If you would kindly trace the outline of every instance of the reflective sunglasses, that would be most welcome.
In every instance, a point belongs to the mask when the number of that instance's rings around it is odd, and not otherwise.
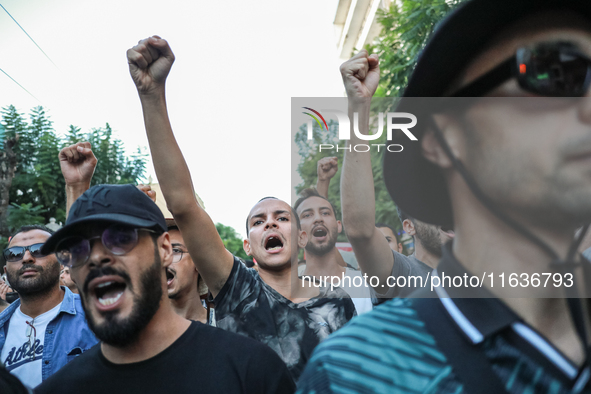
[[[567,42],[554,42],[552,43],[542,43],[529,47],[519,48],[513,57],[508,59],[495,68],[453,94],[452,97],[481,97],[511,78],[515,77],[523,90],[542,96],[553,97],[582,97],[587,93],[591,80],[591,60],[588,55],[583,54],[574,44]]]
[[[46,255],[41,253],[41,248],[45,244],[41,243],[31,245],[27,246],[17,246],[6,248],[3,252],[4,259],[8,262],[15,262],[19,261],[23,259],[26,251],[28,250],[32,257],[36,258],[45,257]]]
[[[84,265],[90,256],[91,250],[91,240],[96,239],[101,239],[103,246],[116,256],[124,255],[129,252],[137,245],[139,238],[138,231],[145,231],[155,233],[155,231],[143,228],[135,228],[127,226],[118,225],[114,225],[107,228],[99,235],[93,237],[87,238],[76,236],[66,238],[59,242],[56,248],[56,256],[59,262],[65,266],[72,267],[78,267]]]

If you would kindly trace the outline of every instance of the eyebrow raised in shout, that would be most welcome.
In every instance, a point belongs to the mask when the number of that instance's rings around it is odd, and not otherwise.
[[[277,216],[284,215],[290,216],[290,212],[286,210],[277,210],[273,212],[273,216]],[[261,213],[254,215],[251,217],[251,221],[256,218],[264,218],[267,216],[266,213]]]

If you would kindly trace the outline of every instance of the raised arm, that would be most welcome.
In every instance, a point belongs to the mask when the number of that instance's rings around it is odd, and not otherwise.
[[[316,189],[321,196],[328,198],[329,185],[331,180],[335,175],[338,170],[338,161],[337,157],[324,157],[318,161],[317,166],[317,174],[318,176]]]
[[[377,276],[381,283],[375,288],[379,293],[383,293],[382,283],[386,287],[386,278],[391,274],[394,261],[394,257],[385,237],[375,226],[375,194],[370,152],[357,152],[353,149],[349,150],[345,150],[341,180],[341,199],[343,222],[346,234],[352,246],[361,270],[369,276]],[[363,134],[368,134],[371,97],[375,93],[379,80],[379,67],[377,55],[368,56],[367,51],[363,50],[341,65],[341,72],[348,98],[348,110],[350,119],[354,120],[353,113],[357,112],[359,116],[359,131]],[[359,143],[366,143],[356,136],[351,122],[351,138],[347,144],[353,146]]]
[[[90,188],[90,183],[97,164],[97,159],[92,151],[90,142],[79,142],[79,143],[71,145],[62,149],[59,154],[60,167],[66,184],[66,217],[68,216],[70,208],[77,198],[81,196],[84,192]]]
[[[138,91],[142,107],[145,125],[155,170],[164,197],[188,248],[190,254],[199,272],[214,296],[221,290],[231,272],[233,264],[233,256],[225,248],[209,215],[199,206],[194,193],[190,172],[174,136],[168,117],[165,96],[165,82],[174,60],[174,56],[167,42],[156,35],[140,41],[137,45],[127,51],[130,73]]]

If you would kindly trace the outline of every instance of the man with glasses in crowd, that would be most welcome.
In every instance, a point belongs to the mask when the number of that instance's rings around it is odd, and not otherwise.
[[[167,280],[167,292],[175,312],[187,319],[207,323],[208,314],[201,300],[201,296],[207,294],[207,287],[198,273],[188,252],[180,232],[173,219],[167,218],[166,223],[173,249],[173,262],[166,270]],[[89,142],[81,142],[62,148],[60,155],[60,166],[66,184],[68,213],[70,205],[89,188],[95,168],[98,163]],[[148,196],[156,205],[156,191],[152,189],[150,185],[139,185],[138,188]],[[62,271],[62,280],[66,283],[73,283],[70,277],[70,268],[65,266]],[[170,213],[163,210],[164,215],[170,215]]]
[[[406,392],[473,393],[590,392],[589,296],[590,265],[576,252],[591,220],[591,105],[589,87],[591,80],[591,2],[584,0],[471,0],[452,13],[434,32],[418,61],[397,111],[414,113],[419,121],[412,131],[418,140],[414,143],[396,137],[391,140],[403,144],[403,152],[385,153],[384,178],[392,198],[404,211],[422,221],[440,225],[453,221],[457,237],[444,247],[442,259],[432,275],[436,278],[493,275],[495,283],[487,276],[482,287],[451,282],[434,287],[434,292],[420,290],[414,295],[436,297],[392,300],[359,318],[318,347],[301,380],[301,392],[359,392],[391,393]],[[379,82],[378,56],[362,51],[340,67],[352,112],[358,112],[367,135],[370,101]],[[518,279],[508,282],[509,274]]]
[[[182,236],[174,220],[167,219],[167,226],[173,248],[173,261],[166,271],[168,296],[176,313],[184,317],[189,320],[199,321],[203,323],[208,323],[208,312],[202,302],[202,296],[207,295],[208,293],[207,287],[198,272],[189,253]]]
[[[60,264],[54,254],[41,252],[41,248],[53,231],[40,224],[21,227],[10,239],[8,246],[3,252],[5,263],[4,270],[11,285],[20,297],[0,314],[0,360],[9,372],[15,375],[25,384],[30,387],[35,387],[55,373],[67,363],[95,345],[98,341],[87,325],[79,296],[73,293],[66,287],[60,287]]]
[[[187,320],[175,313],[168,298],[166,270],[172,263],[174,252],[163,214],[150,198],[133,185],[100,185],[89,188],[72,206],[65,226],[54,234],[45,244],[42,251],[48,253],[55,251],[58,261],[71,268],[71,273],[79,288],[89,325],[102,342],[39,387],[37,393],[183,393],[198,390],[203,392],[272,393],[293,392],[294,385],[286,366],[271,349],[253,340],[196,322]]]

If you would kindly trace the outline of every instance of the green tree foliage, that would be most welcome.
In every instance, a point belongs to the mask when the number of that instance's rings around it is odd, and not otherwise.
[[[8,225],[13,231],[25,225],[40,224],[47,224],[43,215],[47,210],[41,206],[32,206],[32,203],[19,205],[12,203],[9,209],[9,214]]]
[[[77,127],[73,125],[70,125],[65,138],[66,145],[72,145],[82,141],[86,138],[85,137],[81,131],[80,127]]]
[[[50,217],[55,217],[58,222],[64,222],[66,201],[64,180],[59,165],[58,154],[63,147],[86,140],[91,142],[95,154],[99,160],[92,184],[108,183],[115,184],[137,183],[143,180],[145,172],[147,154],[140,150],[130,156],[126,155],[121,141],[113,136],[113,131],[108,123],[104,128],[96,128],[85,134],[77,127],[71,125],[65,135],[59,136],[53,128],[51,121],[42,106],[33,108],[30,113],[28,123],[23,114],[11,105],[1,109],[3,136],[0,146],[0,154],[4,149],[4,140],[18,135],[18,141],[13,150],[17,158],[17,168],[10,188],[9,199],[10,205],[7,231],[12,232],[23,223],[48,223]],[[0,234],[1,237],[9,234]]]
[[[1,123],[0,125],[0,149],[3,149],[4,145],[4,140],[6,135],[4,126]]]
[[[220,223],[216,223],[216,228],[224,244],[225,248],[229,251],[234,255],[245,260],[252,260],[252,258],[246,255],[243,249],[243,241],[235,229],[229,226],[224,225]]]
[[[47,223],[43,215],[47,210],[41,206],[33,206],[31,203],[18,205],[13,203],[8,208],[8,215],[7,226],[11,233],[12,232],[25,225],[38,224],[45,224]],[[8,234],[4,237],[0,236],[0,250],[2,250],[8,246]],[[3,259],[0,257],[0,268]]]
[[[369,53],[377,53],[380,57],[381,78],[375,97],[389,97],[401,95],[415,66],[420,52],[438,23],[452,10],[465,0],[402,0],[392,2],[388,10],[379,10],[378,19],[383,28],[376,43],[367,47]]]
[[[298,171],[304,182],[296,187],[296,192],[299,193],[305,188],[316,186],[317,178],[317,162],[324,157],[334,156],[338,157],[339,167],[338,171],[330,184],[328,198],[334,204],[337,209],[337,217],[340,219],[341,204],[340,199],[340,185],[339,181],[341,174],[341,168],[343,156],[343,151],[336,152],[332,151],[319,152],[318,146],[322,144],[328,144],[344,146],[344,142],[338,140],[338,123],[332,119],[328,121],[328,132],[320,129],[317,125],[313,124],[313,140],[307,141],[307,129],[306,125],[302,125],[296,135],[295,140],[298,147],[298,153],[302,159],[299,164]]]
[[[8,137],[14,137],[17,133],[20,137],[19,142],[13,149],[13,150],[21,160],[18,161],[17,171],[26,167],[29,163],[29,157],[22,151],[26,151],[26,147],[30,145],[30,139],[28,134],[26,131],[28,127],[23,114],[19,113],[13,105],[9,105],[11,106],[3,108],[0,111],[2,115],[2,126],[4,129],[4,138]],[[2,141],[2,148],[4,151],[4,139]]]
[[[83,135],[78,127],[70,126],[66,139],[71,144],[86,140],[90,142],[98,162],[92,181],[92,185],[101,184],[120,184],[135,183],[144,176],[145,172],[147,154],[138,148],[137,152],[129,157],[125,155],[123,144],[121,141],[113,137],[113,131],[108,122],[104,128],[94,128],[88,135]]]

